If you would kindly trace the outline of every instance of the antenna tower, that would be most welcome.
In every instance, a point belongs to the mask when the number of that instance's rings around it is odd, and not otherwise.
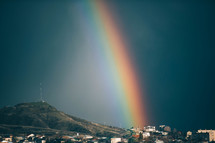
[[[43,94],[42,83],[40,83],[40,98],[41,102],[45,102],[43,99]]]

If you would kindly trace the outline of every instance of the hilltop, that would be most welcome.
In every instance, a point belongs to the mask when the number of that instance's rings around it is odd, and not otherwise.
[[[125,130],[115,127],[107,126],[95,123],[76,117],[66,114],[63,112],[59,111],[54,107],[50,105],[46,102],[33,102],[29,103],[24,103],[18,104],[12,107],[5,107],[0,109],[0,133],[7,133],[14,132],[19,133],[34,132],[36,133],[41,132],[46,133],[53,134],[57,132],[70,133],[70,134],[78,132],[81,133],[85,134],[89,134],[97,136],[120,136],[124,134]]]

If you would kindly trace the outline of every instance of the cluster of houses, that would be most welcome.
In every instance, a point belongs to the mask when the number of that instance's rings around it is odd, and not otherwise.
[[[56,135],[50,136],[40,135],[30,134],[26,136],[22,136],[4,135],[0,136],[0,143],[68,143],[74,142],[95,143],[116,143],[125,142],[123,143],[130,142],[152,142],[156,143],[173,142],[198,142],[207,143],[215,141],[215,130],[198,130],[197,132],[193,132],[189,131],[185,133],[180,132],[182,131],[177,131],[176,129],[170,130],[172,129],[168,126],[164,125],[160,125],[157,131],[155,126],[145,126],[144,129],[138,128],[132,128],[127,130],[127,134],[120,137],[97,137],[89,135],[81,134],[78,133],[74,135]]]
[[[41,143],[46,143],[46,137],[43,135],[38,135],[30,134],[27,136],[18,136],[8,135],[0,136],[0,143],[36,143],[34,142],[38,143],[36,142]]]
[[[104,143],[109,142],[113,143],[122,142],[127,142],[127,140],[122,138],[112,137],[113,138],[103,137],[96,137],[89,135],[79,135],[79,133],[76,134],[78,135],[70,136],[69,135],[57,136],[47,137],[43,135],[39,135],[31,134],[27,136],[16,136],[10,135],[0,136],[0,143],[70,143],[74,142],[78,143],[82,142],[89,143]]]
[[[157,131],[155,126],[145,126],[143,130],[136,128],[130,129],[133,133],[134,131],[133,137],[135,137],[139,138],[139,135],[143,136],[141,141],[150,142],[160,143],[169,142],[193,142],[204,143],[215,142],[215,130],[201,130],[201,129],[197,131],[192,131],[185,132],[175,130],[177,129],[170,130],[172,129],[168,126],[164,125],[160,125]]]

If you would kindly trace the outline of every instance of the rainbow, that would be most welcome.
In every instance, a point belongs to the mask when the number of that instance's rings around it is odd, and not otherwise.
[[[82,23],[84,33],[89,37],[89,46],[94,47],[94,50],[96,57],[100,63],[100,68],[106,68],[109,70],[103,75],[105,81],[115,86],[113,92],[115,92],[113,99],[115,98],[119,103],[120,107],[119,111],[122,115],[121,119],[123,119],[127,127],[143,127],[146,122],[146,114],[144,109],[142,95],[139,83],[137,74],[135,70],[134,64],[132,64],[131,58],[129,54],[128,48],[124,38],[120,31],[120,27],[115,22],[113,15],[109,9],[106,2],[102,0],[90,0],[82,2],[82,6],[81,11],[78,16],[82,17]]]

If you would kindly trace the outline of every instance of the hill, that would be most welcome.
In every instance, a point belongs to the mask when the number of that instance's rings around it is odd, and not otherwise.
[[[19,133],[20,132],[40,132],[49,133],[64,132],[69,133],[67,132],[73,133],[77,132],[85,134],[89,134],[97,136],[120,136],[124,134],[125,132],[124,130],[119,128],[108,126],[103,125],[95,123],[82,119],[66,114],[63,112],[59,111],[54,107],[45,102],[32,102],[30,103],[24,103],[18,104],[12,107],[5,107],[1,109],[0,110],[0,133],[15,132]]]

